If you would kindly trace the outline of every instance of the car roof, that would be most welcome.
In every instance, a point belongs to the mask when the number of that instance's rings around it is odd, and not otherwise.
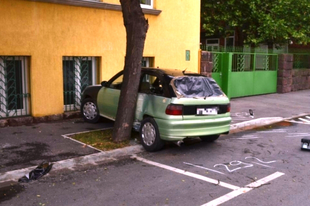
[[[193,75],[197,76],[198,74],[200,77],[200,74],[191,72],[186,72],[186,69],[182,70],[184,71],[178,69],[174,69],[158,68],[142,68],[142,71],[153,71],[153,72],[165,74],[171,76],[178,76]]]

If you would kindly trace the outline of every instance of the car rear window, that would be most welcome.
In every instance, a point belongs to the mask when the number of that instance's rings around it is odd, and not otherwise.
[[[182,76],[178,77],[175,77],[170,83],[173,88],[175,93],[178,98],[182,97],[195,98],[204,98],[224,95],[224,94],[218,85],[215,81],[215,80],[209,77],[201,76]]]

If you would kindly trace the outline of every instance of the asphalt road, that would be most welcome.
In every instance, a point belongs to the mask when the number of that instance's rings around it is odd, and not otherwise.
[[[207,205],[239,205],[283,205],[287,206],[296,205],[309,205],[310,197],[310,176],[309,171],[310,151],[301,151],[301,138],[310,137],[310,125],[297,123],[287,123],[277,126],[254,130],[222,136],[215,143],[203,143],[198,140],[187,142],[180,148],[174,145],[168,145],[164,150],[154,153],[145,152],[137,155],[137,157],[107,164],[83,167],[76,170],[65,170],[47,175],[36,181],[24,184],[10,183],[1,186],[0,206],[14,205],[69,205],[82,206],[86,205],[93,206],[100,205],[115,206],[176,205],[180,206]]]

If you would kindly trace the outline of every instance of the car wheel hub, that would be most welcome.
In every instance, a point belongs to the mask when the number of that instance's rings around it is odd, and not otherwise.
[[[142,137],[143,141],[147,146],[151,146],[154,142],[156,138],[156,132],[154,127],[151,123],[147,123],[143,125],[142,132]]]
[[[84,105],[83,109],[83,113],[86,118],[91,120],[95,118],[97,116],[96,105],[92,102],[88,102]]]

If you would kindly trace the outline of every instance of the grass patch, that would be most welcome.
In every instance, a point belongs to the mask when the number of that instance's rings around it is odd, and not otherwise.
[[[130,146],[130,140],[128,140],[118,143],[113,142],[112,137],[112,129],[105,129],[107,130],[92,131],[84,133],[74,134],[74,135],[70,137],[72,138],[79,141],[96,148],[100,150],[107,151],[115,149],[122,148],[129,146]],[[132,132],[132,137],[136,137],[137,133]]]

